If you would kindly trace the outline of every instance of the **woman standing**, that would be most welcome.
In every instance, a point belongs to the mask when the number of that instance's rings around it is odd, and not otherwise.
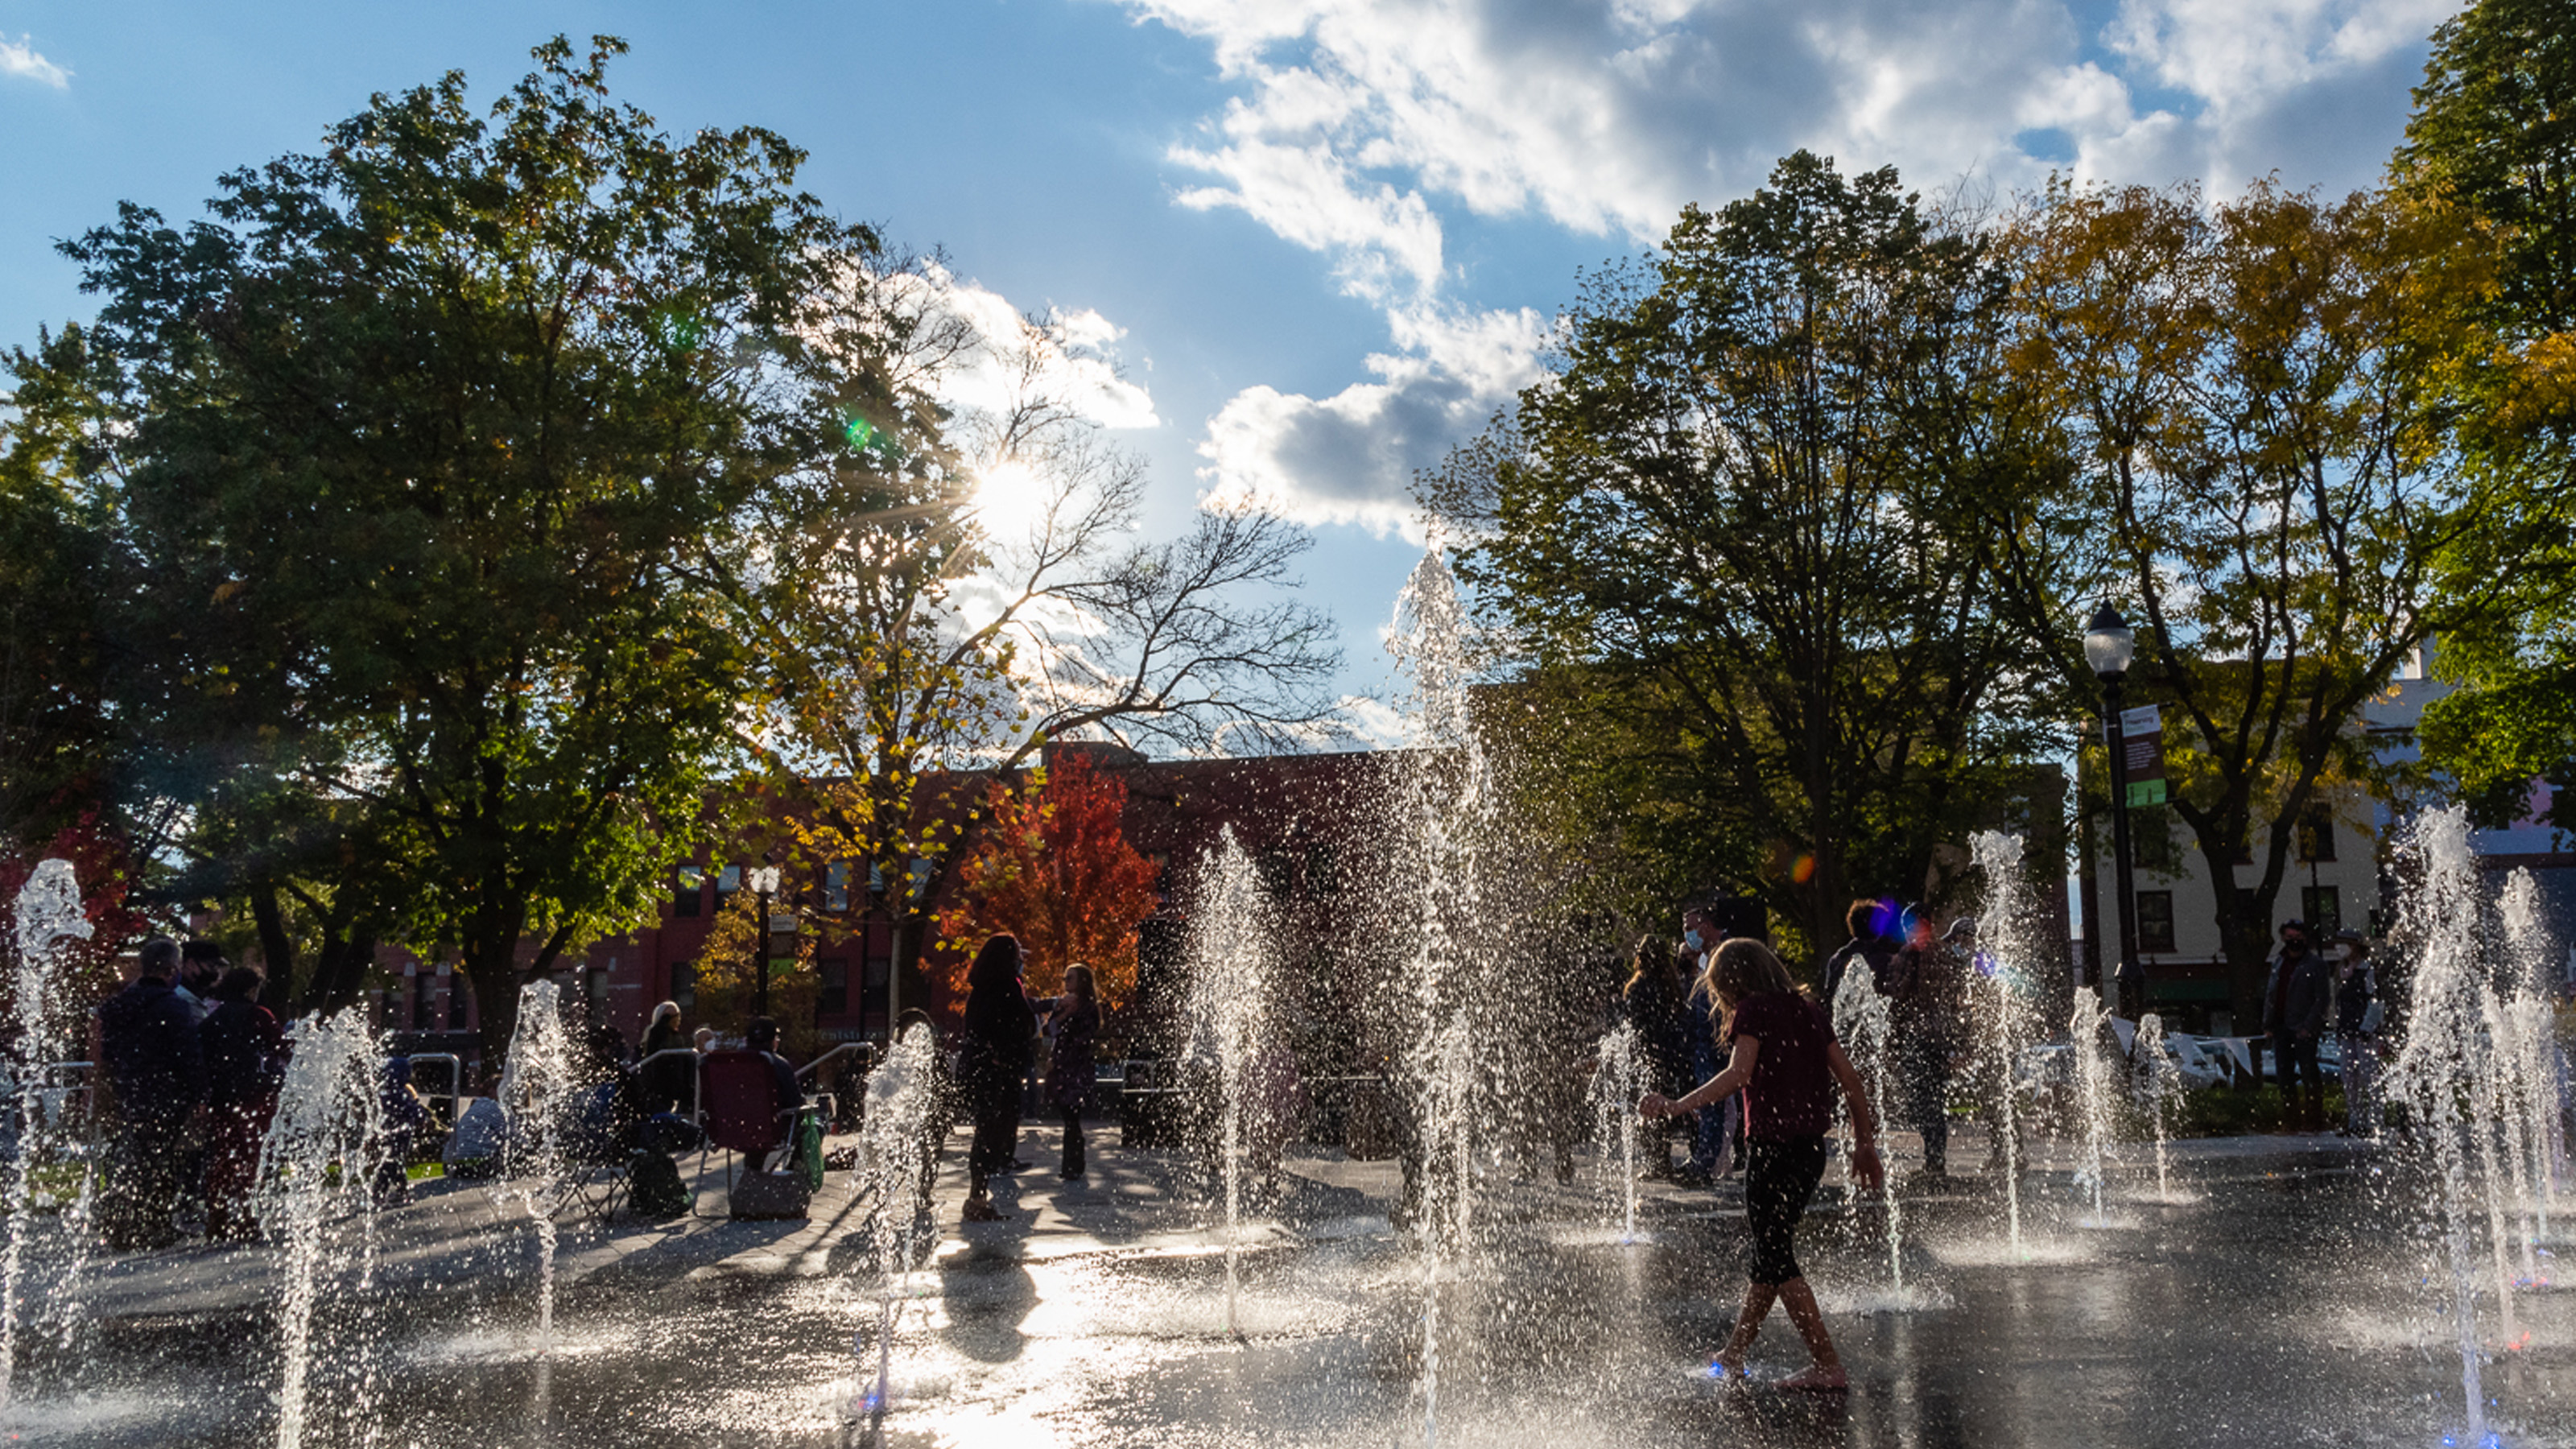
[[[276,1104],[287,1056],[282,1031],[274,1015],[255,1001],[264,979],[257,970],[236,966],[226,971],[213,989],[214,1008],[197,1030],[207,1074],[208,1136],[205,1182],[210,1240],[244,1240],[258,1237],[258,1226],[248,1207],[264,1137]]]
[[[965,1010],[957,1080],[975,1127],[969,1157],[970,1192],[962,1215],[967,1222],[999,1221],[1000,1215],[989,1199],[988,1178],[1013,1160],[1021,1085],[1030,1065],[1036,1017],[1022,984],[1023,952],[1015,936],[999,932],[986,940],[968,971],[970,994]]]
[[[1086,1177],[1085,1145],[1081,1119],[1094,1091],[1096,1043],[1101,1022],[1092,968],[1075,963],[1064,970],[1064,993],[1052,1000],[1049,1033],[1055,1041],[1046,1082],[1048,1098],[1062,1115],[1065,1133],[1060,1176],[1067,1181]]]
[[[1621,995],[1621,1014],[1634,1031],[1640,1069],[1660,1094],[1679,1093],[1690,1086],[1690,1033],[1694,1028],[1706,1030],[1706,1023],[1693,1023],[1687,1005],[1688,986],[1674,948],[1662,938],[1650,936],[1639,939],[1632,954],[1630,974]],[[1669,1180],[1675,1176],[1670,1147],[1671,1129],[1668,1125],[1654,1134],[1644,1171],[1650,1177]]]
[[[1714,1358],[1723,1373],[1742,1375],[1746,1355],[1775,1299],[1784,1306],[1814,1359],[1810,1367],[1782,1381],[1782,1387],[1829,1390],[1847,1387],[1847,1377],[1793,1251],[1794,1230],[1822,1177],[1836,1085],[1846,1100],[1855,1138],[1850,1173],[1855,1190],[1876,1190],[1884,1175],[1875,1150],[1876,1123],[1864,1085],[1835,1039],[1826,1012],[1796,992],[1778,958],[1759,940],[1730,940],[1712,954],[1704,978],[1722,1016],[1717,1036],[1732,1047],[1729,1063],[1717,1076],[1676,1101],[1650,1092],[1639,1107],[1650,1118],[1684,1113],[1743,1091],[1745,1119],[1745,1201],[1751,1245],[1748,1289],[1735,1330]]]

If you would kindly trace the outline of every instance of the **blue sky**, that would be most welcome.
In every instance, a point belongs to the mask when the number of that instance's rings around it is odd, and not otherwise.
[[[192,216],[221,170],[303,148],[368,97],[462,68],[485,97],[527,69],[527,49],[553,32],[623,34],[635,48],[613,73],[617,90],[671,128],[764,123],[812,153],[805,183],[831,206],[916,248],[944,247],[960,280],[1018,309],[1082,314],[1144,399],[1104,415],[1151,466],[1154,529],[1173,529],[1204,494],[1259,494],[1315,528],[1308,589],[1344,626],[1353,693],[1383,687],[1377,632],[1421,544],[1409,534],[1404,484],[1535,375],[1546,323],[1573,292],[1575,269],[1649,246],[1685,200],[1716,204],[1751,189],[1778,154],[1809,145],[1855,168],[1893,162],[1927,191],[1964,181],[2005,194],[2061,167],[2085,178],[2238,187],[2256,174],[2342,189],[2372,182],[2399,134],[2430,32],[2450,0],[1953,0],[1938,6],[1863,0],[942,0],[933,4],[197,4],[0,0],[0,341],[91,310],[51,243],[107,219],[121,198]]]

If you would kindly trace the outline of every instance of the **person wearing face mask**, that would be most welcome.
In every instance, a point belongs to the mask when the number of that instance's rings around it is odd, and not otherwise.
[[[1721,1069],[1713,1029],[1717,1014],[1703,971],[1706,962],[1730,935],[1705,906],[1686,909],[1681,971],[1692,982],[1684,1016],[1691,1044],[1691,1082],[1707,1081]],[[1733,1096],[1691,1115],[1689,1164],[1675,1179],[1688,1187],[1706,1185],[1727,1174],[1733,1166],[1732,1144],[1737,1132],[1740,1100]]]
[[[2292,920],[2280,927],[2281,948],[2274,960],[2264,993],[2264,1029],[2270,1037],[2275,1077],[2285,1092],[2289,1132],[2322,1131],[2322,1077],[2317,1050],[2330,1003],[2334,973],[2328,961],[2311,949],[2309,928],[2304,921]]]
[[[2366,938],[2347,930],[2332,938],[2336,967],[2334,1011],[2347,1113],[2340,1135],[2367,1139],[2377,1135],[2379,1111],[2377,1039],[2385,1012],[2378,995]]]

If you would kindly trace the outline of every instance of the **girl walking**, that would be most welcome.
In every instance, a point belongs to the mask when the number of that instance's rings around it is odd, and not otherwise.
[[[1876,1191],[1884,1175],[1874,1146],[1877,1126],[1864,1085],[1834,1037],[1826,1012],[1797,992],[1776,955],[1760,941],[1735,938],[1712,953],[1702,977],[1719,1015],[1718,1038],[1731,1049],[1728,1064],[1718,1075],[1676,1100],[1651,1092],[1639,1104],[1643,1115],[1660,1118],[1695,1110],[1742,1091],[1745,1117],[1745,1199],[1750,1237],[1749,1284],[1735,1330],[1714,1358],[1727,1376],[1743,1375],[1746,1356],[1774,1301],[1783,1305],[1813,1358],[1809,1367],[1781,1381],[1785,1388],[1838,1390],[1848,1386],[1845,1372],[1793,1250],[1795,1228],[1823,1175],[1834,1088],[1839,1087],[1849,1108],[1855,1142],[1850,1170],[1854,1190]]]

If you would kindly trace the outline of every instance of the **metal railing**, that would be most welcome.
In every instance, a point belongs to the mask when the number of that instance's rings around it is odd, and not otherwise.
[[[448,1090],[443,1094],[451,1104],[446,1120],[452,1131],[461,1113],[464,1086],[461,1056],[453,1053],[407,1053],[407,1057],[415,1072],[421,1062],[444,1062],[447,1066]]]
[[[639,1082],[646,1067],[657,1061],[674,1058],[686,1058],[691,1064],[689,1075],[691,1108],[688,1119],[694,1124],[703,1124],[702,1077],[697,1065],[701,1056],[693,1047],[675,1047],[652,1053],[638,1062],[634,1070]]]

